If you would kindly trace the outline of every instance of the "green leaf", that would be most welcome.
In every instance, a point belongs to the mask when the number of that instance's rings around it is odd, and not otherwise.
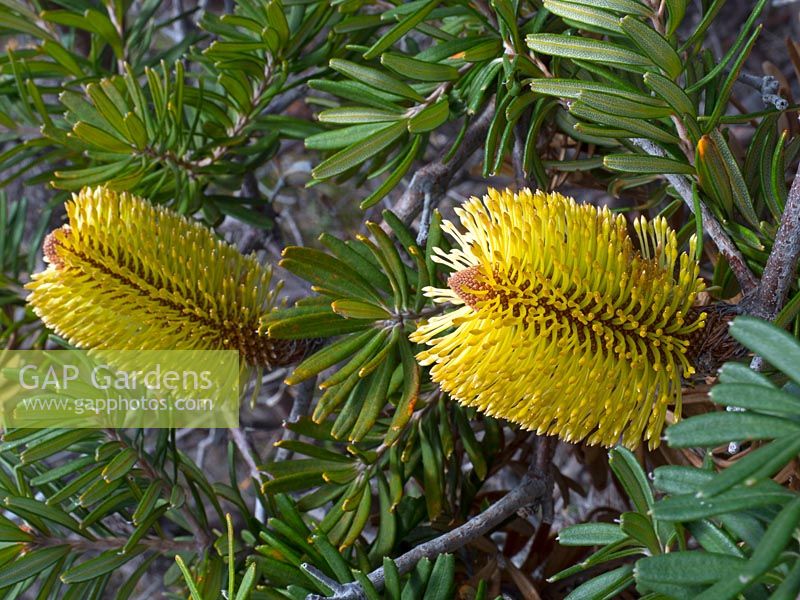
[[[738,164],[733,156],[725,139],[719,131],[715,129],[708,134],[712,140],[716,148],[723,163],[731,189],[733,195],[733,199],[737,207],[742,214],[754,228],[758,229],[760,225],[760,221],[754,209],[750,195],[746,184],[742,175]]]
[[[633,14],[648,18],[652,16],[653,12],[651,8],[643,4],[637,0],[570,0],[570,4],[575,5],[581,5],[590,6],[622,14]]]
[[[238,589],[234,600],[247,600],[250,596],[251,591],[255,582],[256,567],[255,563],[251,563],[244,575]]]
[[[61,545],[52,547],[33,550],[22,555],[12,562],[0,568],[0,588],[6,588],[27,579],[38,576],[51,566],[70,553],[70,545]]]
[[[128,143],[123,141],[118,138],[107,133],[101,129],[84,122],[78,122],[73,127],[72,134],[79,139],[90,146],[111,152],[123,154],[129,154],[133,147]]]
[[[795,498],[795,494],[768,480],[756,484],[750,487],[734,488],[710,498],[700,499],[693,493],[669,497],[656,503],[653,508],[653,516],[660,520],[674,522],[684,522],[716,516],[728,513],[751,510],[762,506],[781,505]]]
[[[421,133],[431,131],[437,128],[445,123],[449,116],[449,101],[445,98],[425,108],[409,119],[408,124],[408,131],[411,133]]]
[[[747,365],[740,363],[730,362],[723,365],[719,373],[719,382],[722,384],[739,384],[754,385],[769,389],[777,389],[771,381],[766,376],[751,369]],[[712,389],[712,398],[713,396],[713,387]]]
[[[709,552],[727,554],[739,557],[743,557],[744,553],[731,536],[716,525],[710,520],[699,520],[687,524],[688,530],[702,548]]]
[[[602,598],[612,598],[617,597],[619,593],[633,583],[633,565],[625,565],[597,576],[575,588],[564,600],[596,600]]]
[[[386,122],[396,121],[403,118],[402,113],[373,108],[361,107],[339,107],[322,111],[318,116],[319,121],[326,123],[347,124],[356,124]]]
[[[365,210],[378,202],[398,184],[408,171],[416,158],[423,139],[423,136],[414,136],[413,140],[400,163],[393,169],[391,174],[383,181],[379,187],[362,201],[359,206],[360,210]]]
[[[345,319],[333,313],[317,313],[283,319],[269,325],[268,330],[270,336],[279,339],[305,339],[317,337],[330,337],[364,330],[374,325],[374,320],[350,319]]]
[[[713,387],[710,394],[712,400],[718,404],[742,408],[766,414],[777,415],[785,414],[791,416],[800,416],[800,397],[792,395],[777,389],[766,388],[760,385],[736,383],[734,384],[719,384]]]
[[[436,559],[425,593],[422,600],[448,600],[452,599],[455,591],[455,557],[451,554],[440,554]]]
[[[589,546],[610,544],[620,542],[629,538],[621,529],[619,525],[607,523],[582,523],[563,528],[558,533],[558,543],[564,546]]]
[[[311,135],[305,138],[304,142],[307,149],[322,150],[334,150],[344,148],[358,143],[386,127],[386,122],[381,122],[377,123],[373,123],[354,125],[340,128]]]
[[[609,465],[632,502],[637,511],[643,514],[648,514],[653,504],[653,495],[646,475],[631,451],[626,448],[619,446],[609,451]]]
[[[83,562],[70,568],[61,575],[61,580],[67,584],[72,584],[96,579],[119,568],[146,550],[146,546],[140,544],[130,552],[125,554],[120,554],[118,550],[109,550],[92,559]]]
[[[546,54],[615,65],[622,69],[638,71],[643,67],[652,65],[647,58],[620,45],[604,41],[565,35],[547,34],[531,34],[526,37],[528,47],[535,52]]]
[[[86,535],[86,532],[82,531],[80,524],[70,515],[59,508],[51,506],[34,499],[15,496],[7,496],[4,502],[6,509],[26,519],[30,514],[43,519],[47,522],[55,523],[81,535]]]
[[[588,106],[608,114],[636,119],[657,119],[667,117],[673,114],[671,108],[665,105],[660,107],[641,103],[627,99],[617,95],[608,95],[596,92],[587,91],[579,92],[578,99]]]
[[[619,89],[615,87],[588,81],[553,78],[531,79],[530,87],[533,92],[562,99],[569,98],[578,100],[581,93],[592,92],[624,98],[638,104],[645,104],[649,106],[664,107],[664,102],[657,98],[623,89]],[[647,72],[644,77],[648,76]]]
[[[280,265],[312,283],[316,287],[336,294],[335,298],[357,298],[376,304],[382,304],[382,299],[379,293],[366,281],[345,263],[338,259],[324,252],[310,248],[304,247],[289,246],[283,250]]]
[[[135,466],[139,459],[137,451],[132,448],[125,448],[118,454],[106,465],[101,474],[103,478],[106,482],[111,482],[125,476]]]
[[[191,600],[203,600],[202,596],[198,589],[188,568],[180,555],[176,555],[175,560],[184,578],[186,584],[189,589]]]
[[[693,175],[695,170],[689,164],[679,161],[661,157],[646,156],[634,154],[608,154],[603,157],[603,163],[607,168],[618,171],[642,174],[658,174],[671,173]]]
[[[379,90],[414,100],[418,102],[423,102],[424,98],[410,86],[381,71],[342,59],[330,59],[330,67],[350,78]]]
[[[749,453],[716,475],[712,481],[702,486],[697,493],[698,497],[707,497],[716,495],[740,483],[750,485],[756,481],[774,475],[800,453],[800,437],[791,437],[787,438],[780,438]]]
[[[760,577],[779,562],[784,551],[791,540],[800,521],[800,498],[793,498],[780,512],[771,523],[751,557],[744,566],[731,571],[737,573],[737,577],[726,577],[697,597],[703,600],[722,600],[733,597],[751,585]]]
[[[642,137],[667,143],[679,143],[679,139],[674,133],[666,131],[646,120],[622,117],[606,113],[591,107],[581,101],[574,101],[569,108],[570,113],[579,118],[608,126],[612,128],[624,130]]]
[[[596,28],[618,34],[622,33],[618,17],[607,12],[586,4],[581,4],[559,0],[544,0],[544,8],[552,13],[570,21],[583,25],[587,25],[589,29]]]
[[[682,22],[686,12],[687,6],[687,0],[666,0],[665,4],[666,4],[668,16],[667,21],[667,29],[666,34],[668,38],[672,36]]]
[[[636,562],[635,571],[637,582],[648,589],[654,584],[661,583],[668,583],[678,585],[699,585],[713,583],[740,571],[745,563],[744,559],[727,554],[718,554],[702,551],[678,551],[642,558]]]
[[[311,377],[347,358],[363,347],[365,343],[373,337],[374,331],[370,329],[358,335],[347,336],[330,345],[323,348],[302,361],[284,381],[289,385],[294,385]]]
[[[438,4],[440,0],[430,0],[401,20],[374,43],[363,55],[364,60],[370,60],[378,56],[423,21]]]
[[[359,165],[393,143],[407,131],[407,121],[404,120],[390,125],[359,142],[351,145],[322,162],[311,172],[316,179],[326,179],[340,174]]]
[[[385,53],[381,55],[381,64],[385,66],[405,78],[428,82],[438,82],[453,81],[459,78],[459,72],[454,66],[447,65],[430,62],[392,53]]]
[[[708,413],[692,417],[669,427],[665,437],[672,448],[700,447],[711,447],[728,443],[735,440],[743,441],[769,439],[800,434],[800,425],[784,419],[756,414],[724,411]]]
[[[334,312],[346,318],[354,318],[380,320],[390,319],[393,316],[384,308],[371,303],[368,303],[357,300],[342,299],[333,302],[331,306]]]
[[[737,317],[731,326],[730,332],[733,337],[747,348],[755,352],[798,384],[800,384],[800,344],[791,335],[764,321],[751,317]]]
[[[733,57],[739,55],[750,34],[751,29],[767,4],[769,0],[758,0],[750,12],[748,18],[736,39],[722,58],[700,79],[687,88],[687,93],[692,93],[701,89],[714,80],[727,66]],[[696,42],[710,24],[716,13],[724,4],[725,0],[717,0],[707,12],[697,29],[682,47],[681,51]]]
[[[714,100],[714,108],[704,126],[704,131],[709,132],[715,128],[725,113],[729,105],[729,99],[734,84],[738,79],[741,68],[751,51],[762,29],[760,24],[752,34],[736,58],[734,62]]]
[[[677,84],[663,75],[653,72],[644,73],[643,79],[644,83],[652,90],[667,102],[680,116],[687,115],[693,119],[697,116],[696,108],[694,104],[685,92]]]
[[[50,437],[35,441],[27,446],[20,456],[22,464],[31,464],[51,456],[59,452],[67,449],[74,444],[84,440],[90,437],[94,437],[91,431],[78,429],[61,432],[54,437]]]
[[[620,528],[622,532],[646,548],[652,554],[658,554],[662,552],[662,548],[652,523],[648,517],[637,512],[624,512],[620,517]]]
[[[619,22],[622,28],[631,40],[645,55],[649,57],[653,64],[662,69],[672,79],[678,78],[683,69],[683,62],[675,50],[662,36],[649,26],[632,16],[625,16]]]
[[[663,466],[657,468],[654,472],[654,484],[655,488],[661,491],[672,494],[683,494],[693,492],[700,486],[712,480],[715,475],[711,472],[692,467],[678,466]]]
[[[117,107],[106,94],[101,86],[95,83],[90,83],[86,89],[88,94],[97,110],[115,131],[122,135],[126,134],[127,130],[123,121],[123,116]]]

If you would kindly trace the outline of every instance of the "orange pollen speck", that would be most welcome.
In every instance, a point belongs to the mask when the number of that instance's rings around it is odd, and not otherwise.
[[[64,264],[63,258],[59,254],[57,249],[60,245],[58,237],[61,235],[69,235],[70,231],[69,225],[65,225],[52,231],[45,237],[43,244],[43,254],[46,261],[58,269],[63,268]]]
[[[474,309],[479,301],[493,298],[497,294],[494,290],[484,282],[480,281],[477,276],[480,272],[480,268],[477,265],[454,273],[448,278],[447,283],[448,287],[454,292],[469,306]],[[480,296],[471,293],[477,291],[484,291],[487,293]]]

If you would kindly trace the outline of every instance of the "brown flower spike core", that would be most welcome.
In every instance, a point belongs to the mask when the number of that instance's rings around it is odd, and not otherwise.
[[[245,363],[259,369],[291,364],[305,356],[307,341],[273,339],[259,331],[261,317],[271,311],[274,301],[270,270],[261,266],[253,256],[242,256],[233,246],[215,238],[208,229],[175,213],[128,194],[97,188],[81,190],[66,207],[70,223],[51,232],[44,241],[43,252],[49,267],[31,278],[29,301],[37,315],[56,332],[80,348],[128,350],[199,349],[237,350]]]

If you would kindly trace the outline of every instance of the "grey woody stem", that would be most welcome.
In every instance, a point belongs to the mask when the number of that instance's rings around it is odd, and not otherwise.
[[[746,294],[757,287],[758,281],[748,266],[742,254],[733,243],[718,221],[701,201],[700,206],[703,225],[704,230],[714,242],[719,250],[728,262],[741,287],[742,291]],[[691,184],[687,178],[676,174],[665,174],[664,176],[677,192],[690,210],[694,213],[694,204]],[[649,140],[640,138],[632,139],[634,144],[651,156],[666,157],[666,153],[660,146]]]

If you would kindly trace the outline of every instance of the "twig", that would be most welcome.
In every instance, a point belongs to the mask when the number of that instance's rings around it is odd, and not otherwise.
[[[494,101],[490,101],[479,118],[469,126],[458,149],[448,162],[444,163],[444,155],[438,160],[428,164],[417,170],[402,197],[392,208],[396,215],[406,223],[410,223],[422,208],[427,193],[431,196],[430,208],[432,209],[445,193],[448,185],[456,174],[465,164],[469,158],[485,141],[485,137],[494,113]]]
[[[290,413],[284,424],[284,431],[280,441],[285,441],[294,440],[298,437],[297,433],[285,427],[286,423],[295,423],[303,416],[308,414],[316,387],[316,376],[300,383],[297,387],[297,395],[294,400]],[[282,447],[277,450],[274,460],[279,461],[289,460],[292,455],[291,451]]]
[[[766,75],[761,77],[742,72],[738,77],[739,81],[757,90],[761,93],[762,101],[766,106],[773,106],[776,110],[781,111],[786,110],[789,105],[788,101],[777,94],[780,87],[779,81],[774,76]]]
[[[262,482],[261,473],[258,467],[258,463],[255,457],[254,452],[242,428],[228,428],[229,435],[242,456],[249,470],[250,478],[254,486],[261,486]],[[261,503],[257,494],[255,500],[254,515],[256,520],[263,523],[266,521],[265,516],[265,508]]]
[[[544,516],[552,519],[552,513],[546,508],[548,504],[546,497],[549,491],[552,496],[551,471],[552,454],[555,447],[555,439],[539,438],[529,469],[517,487],[485,511],[458,527],[438,537],[417,546],[394,560],[400,575],[410,572],[418,562],[424,558],[432,558],[444,553],[453,552],[485,534],[522,509],[535,504],[543,503]],[[306,600],[361,600],[366,596],[358,583],[336,584],[329,581],[322,581],[333,590],[333,595],[326,598],[313,594],[307,596]],[[367,575],[371,583],[380,591],[385,583],[384,569],[381,567]]]
[[[757,288],[758,281],[747,265],[743,256],[733,243],[718,221],[701,201],[700,206],[703,225],[705,231],[714,242],[729,264],[740,285],[744,295]],[[675,174],[665,174],[664,176],[678,193],[690,210],[694,213],[694,205],[691,184],[686,177]],[[635,137],[632,142],[651,156],[666,157],[666,153],[661,147],[649,140]]]
[[[742,303],[746,312],[770,321],[774,320],[784,304],[792,284],[796,279],[796,271],[800,254],[800,165],[791,186],[778,230],[760,282],[755,292],[744,299]]]

